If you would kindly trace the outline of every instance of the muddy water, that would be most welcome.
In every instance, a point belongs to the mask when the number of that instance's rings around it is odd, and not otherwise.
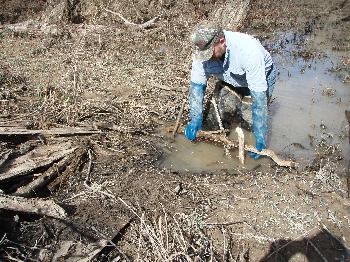
[[[274,100],[270,107],[270,130],[268,146],[283,158],[288,159],[293,158],[303,166],[309,163],[315,157],[315,149],[320,139],[324,139],[331,144],[339,144],[343,151],[344,158],[348,159],[349,151],[347,132],[347,125],[344,114],[345,109],[350,109],[350,85],[343,83],[341,78],[334,71],[342,54],[328,50],[316,58],[306,59],[294,55],[300,46],[295,44],[297,40],[290,34],[276,43],[282,44],[282,48],[274,48],[273,56],[279,71],[278,81],[273,94]],[[230,158],[226,156],[222,147],[202,143],[191,143],[179,134],[175,141],[168,146],[167,157],[162,161],[162,166],[176,170],[200,171],[207,170],[211,171],[218,170],[234,170],[238,167],[249,170],[257,167],[266,168],[272,163],[267,159],[262,159],[255,161],[247,157],[244,167],[238,162],[237,151],[233,150]],[[254,140],[250,132],[245,132],[246,144],[253,144]],[[229,136],[233,139],[237,138],[233,130]]]

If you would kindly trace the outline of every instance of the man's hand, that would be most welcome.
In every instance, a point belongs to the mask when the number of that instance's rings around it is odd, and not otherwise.
[[[187,125],[184,131],[184,133],[187,139],[191,141],[194,141],[196,139],[196,135],[198,131],[202,128],[202,123],[200,123],[197,121],[191,120]]]
[[[256,149],[259,151],[264,150],[262,149],[266,149],[266,146],[264,141],[257,141],[256,145]],[[258,154],[253,152],[248,152],[248,155],[254,159],[255,160],[259,159],[262,156]]]

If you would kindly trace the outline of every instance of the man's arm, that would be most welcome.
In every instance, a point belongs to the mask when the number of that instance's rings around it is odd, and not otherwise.
[[[207,82],[207,76],[203,67],[203,63],[194,60],[192,64],[191,77],[191,83],[189,91],[189,97],[190,115],[191,121],[187,125],[185,129],[185,134],[186,138],[192,141],[196,139],[196,132],[202,129],[203,117],[202,113],[203,109],[203,103]]]
[[[266,140],[268,129],[268,117],[267,98],[266,91],[258,92],[251,90],[252,102],[252,116],[253,124],[252,128],[256,141],[256,148],[260,151],[266,148]],[[250,152],[249,151],[249,155],[256,160],[260,157],[260,155]]]
[[[189,94],[189,97],[190,115],[191,120],[187,125],[185,129],[185,135],[188,139],[192,141],[196,139],[196,132],[202,129],[203,117],[203,103],[206,86],[207,85],[201,84],[199,84],[192,82],[191,83]]]

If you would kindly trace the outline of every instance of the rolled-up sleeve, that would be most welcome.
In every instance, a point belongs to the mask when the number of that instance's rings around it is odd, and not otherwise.
[[[195,60],[194,59],[192,63],[191,76],[191,82],[198,84],[206,85],[207,83],[208,76],[205,71],[203,63],[199,61]]]

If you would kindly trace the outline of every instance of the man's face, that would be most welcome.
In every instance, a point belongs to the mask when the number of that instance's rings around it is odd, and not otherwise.
[[[221,38],[214,46],[212,58],[210,59],[219,59],[223,58],[224,55],[226,51],[226,45],[225,38]]]

